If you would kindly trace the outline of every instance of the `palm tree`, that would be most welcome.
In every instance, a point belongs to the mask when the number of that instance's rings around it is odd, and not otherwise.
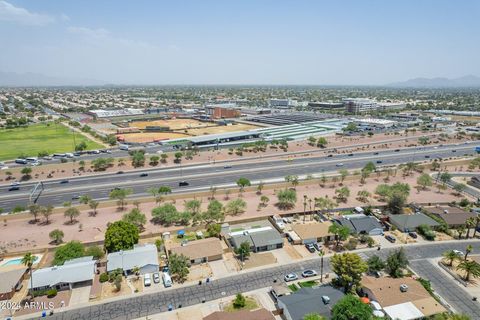
[[[138,266],[134,266],[132,269],[132,271],[136,276],[137,281],[139,278],[140,272],[140,268]]]
[[[33,292],[33,272],[32,267],[36,257],[30,252],[27,252],[23,257],[21,261],[22,264],[26,266],[29,270],[30,274],[30,291],[32,299],[32,301],[34,297]]]
[[[473,247],[472,245],[468,245],[466,248],[465,256],[464,257],[464,261],[466,261],[469,254],[473,251]]]
[[[448,265],[451,267],[452,266],[454,261],[459,259],[459,257],[457,253],[453,250],[449,250],[443,253],[443,258],[449,261]]]
[[[480,264],[474,261],[470,261],[466,260],[468,261],[463,261],[457,266],[457,270],[460,270],[465,272],[465,281],[470,281],[470,277],[472,276],[475,278],[479,278],[480,276]]]
[[[476,223],[476,218],[472,217],[470,218],[468,218],[465,223],[467,228],[467,232],[466,237],[468,240],[470,237],[470,229],[474,227],[475,227]]]

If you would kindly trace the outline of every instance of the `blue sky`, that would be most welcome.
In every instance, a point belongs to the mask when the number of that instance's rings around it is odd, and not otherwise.
[[[58,77],[87,78],[121,84],[338,84],[377,85],[419,77],[457,77],[469,74],[480,75],[480,1],[406,0],[283,1],[279,0],[168,1],[34,0],[0,0],[0,71],[17,72],[34,72]]]

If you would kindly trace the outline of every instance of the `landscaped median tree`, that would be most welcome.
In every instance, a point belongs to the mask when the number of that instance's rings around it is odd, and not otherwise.
[[[170,271],[174,279],[180,283],[182,283],[186,280],[189,273],[189,269],[188,266],[189,260],[186,256],[173,253],[169,257],[169,265]]]
[[[242,199],[238,199],[240,198],[236,199],[235,199],[228,202],[225,207],[225,213],[227,214],[236,216],[237,215],[244,212],[247,207],[247,203]]]
[[[74,224],[76,220],[77,217],[80,216],[80,212],[78,208],[74,207],[69,207],[64,213],[64,217],[68,217],[70,220],[70,224]]]
[[[241,195],[244,191],[245,187],[250,186],[251,186],[251,183],[249,179],[242,177],[236,181],[236,183],[239,188],[240,193]]]
[[[295,190],[289,189],[282,189],[284,190],[279,190],[277,193],[277,200],[278,198],[277,204],[276,204],[279,209],[286,210],[292,209],[295,205],[297,201],[297,194]]]
[[[90,208],[91,209],[93,210],[92,215],[95,216],[97,215],[97,209],[99,205],[99,201],[94,200],[90,200],[88,204]]]
[[[58,229],[53,229],[49,234],[50,240],[51,238],[53,242],[58,245],[59,244],[63,241],[64,233],[62,230]]]
[[[36,223],[38,220],[37,218],[41,211],[41,207],[37,204],[31,204],[33,205],[29,205],[28,209],[30,214],[33,215],[34,219],[33,221]]]
[[[21,169],[21,172],[23,176],[22,175],[22,180],[27,180],[31,179],[32,168],[30,167],[25,167]]]
[[[334,305],[331,312],[332,315],[331,320],[373,320],[373,309],[369,305],[364,303],[356,296],[351,294],[347,294]]]
[[[424,190],[426,190],[427,187],[431,187],[433,185],[433,181],[432,177],[428,174],[426,173],[422,173],[417,179],[417,185],[418,185]]]
[[[331,259],[331,264],[333,272],[339,277],[335,279],[335,285],[343,288],[345,293],[354,292],[356,288],[360,285],[362,274],[368,270],[368,266],[366,262],[362,260],[358,254],[352,253],[345,253],[341,254],[335,254]]]
[[[139,150],[129,153],[131,154],[131,158],[132,166],[136,168],[141,167],[145,165],[145,156],[144,151]]]
[[[117,204],[120,210],[124,210],[126,203],[126,199],[128,195],[132,194],[133,190],[128,188],[124,189],[117,188],[113,190],[109,193],[109,198],[113,200],[117,200]]]
[[[137,226],[139,230],[143,230],[144,229],[144,225],[146,222],[146,216],[139,209],[135,208],[134,207],[131,211],[123,215],[122,220],[128,222]]]
[[[104,248],[109,253],[118,251],[123,250],[133,249],[133,246],[138,243],[139,237],[139,232],[138,228],[134,224],[120,220],[110,224],[107,228],[105,235]]]

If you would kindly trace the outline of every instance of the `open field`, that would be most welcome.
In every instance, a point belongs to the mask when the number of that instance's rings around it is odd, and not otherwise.
[[[148,126],[161,126],[168,127],[172,130],[181,130],[191,128],[196,128],[205,127],[214,124],[209,122],[202,122],[197,120],[191,119],[171,119],[167,120],[163,120],[143,121],[134,121],[129,124],[130,127],[136,127],[140,129],[144,129]]]
[[[233,124],[235,125],[223,126],[211,127],[207,128],[189,129],[186,131],[190,134],[196,136],[210,134],[215,134],[231,132],[248,130],[253,129],[260,128],[257,126],[245,124]]]
[[[0,160],[13,159],[24,153],[29,156],[36,156],[40,152],[45,151],[51,154],[57,152],[72,152],[74,149],[74,137],[77,144],[83,141],[86,142],[88,149],[95,149],[102,148],[102,145],[90,140],[77,132],[73,133],[66,127],[60,124],[49,123],[47,124],[36,124],[23,128],[6,129],[0,130]]]
[[[121,134],[120,136],[124,137],[126,142],[142,143],[151,142],[162,140],[175,139],[180,138],[189,137],[189,135],[179,133],[167,132],[144,132],[146,133],[141,133]]]

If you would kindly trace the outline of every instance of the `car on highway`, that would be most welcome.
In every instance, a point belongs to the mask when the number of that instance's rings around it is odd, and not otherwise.
[[[341,167],[345,165],[342,163],[338,163],[337,162],[336,167]]]
[[[15,186],[20,185],[20,182],[16,181],[13,182],[9,185],[11,186]]]
[[[160,281],[160,276],[158,272],[154,272],[156,273],[153,273],[153,279],[154,283],[159,283]]]
[[[222,168],[227,169],[229,169],[233,167],[230,165],[226,165]]]
[[[331,154],[330,154],[326,156],[329,157],[329,158],[334,156]]]
[[[400,149],[395,149],[394,152],[400,152]]]
[[[378,155],[379,153],[378,152],[374,152],[373,155]]]
[[[147,177],[148,175],[148,173],[142,173],[141,172],[140,177]]]
[[[123,174],[125,172],[123,171],[117,171],[116,174]]]
[[[431,157],[429,155],[425,155],[425,159],[426,157],[427,159]]]
[[[290,273],[284,276],[285,283],[286,282],[288,282],[293,281],[298,279],[298,276],[294,273]]]
[[[316,251],[314,246],[312,245],[314,244],[308,243],[306,244],[305,245],[306,249],[311,253],[314,253]]]
[[[314,270],[308,269],[310,270],[306,270],[302,272],[302,277],[306,278],[309,277],[317,276],[317,272]]]
[[[110,190],[112,191],[119,190],[122,188],[116,187],[112,189]]]
[[[396,238],[390,235],[386,235],[385,238],[387,240],[392,243],[395,243],[396,242]]]
[[[20,189],[21,188],[17,185],[12,185],[14,186],[10,186],[8,189],[8,191],[16,191]]]
[[[80,199],[80,196],[78,195],[73,195],[72,198],[72,200],[76,200]]]
[[[69,180],[62,180],[61,179],[60,184],[65,184],[69,183]]]
[[[409,232],[408,235],[413,238],[416,239],[418,238],[418,236],[416,232]]]
[[[350,156],[354,156],[354,154],[352,153],[348,154],[347,156],[352,157]]]
[[[450,151],[453,153],[455,153],[457,151],[454,149]]]
[[[187,186],[190,184],[186,181],[180,181],[179,183],[179,187]]]
[[[151,275],[148,273],[144,275],[144,286],[150,286],[151,284]]]
[[[379,160],[376,161],[377,164],[380,164],[384,161]]]

